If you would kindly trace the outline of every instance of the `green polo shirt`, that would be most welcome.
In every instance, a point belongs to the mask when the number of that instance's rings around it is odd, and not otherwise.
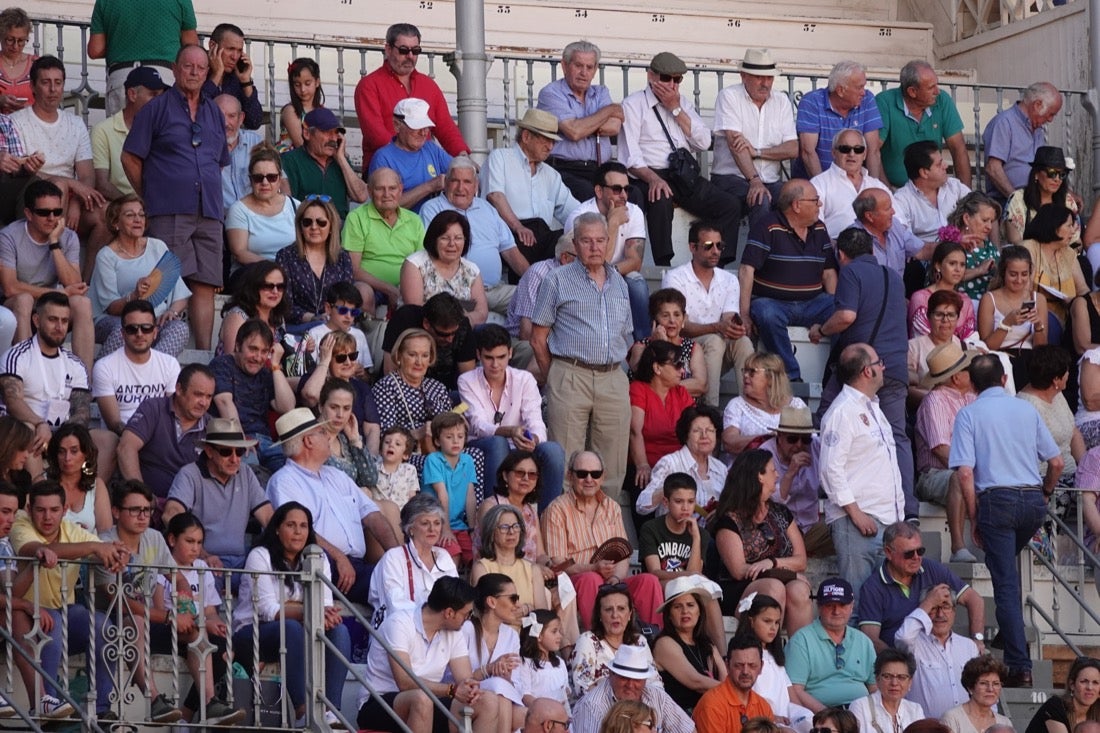
[[[343,220],[348,217],[348,191],[340,166],[331,158],[323,169],[308,153],[305,147],[300,147],[283,154],[282,159],[283,170],[291,188],[292,197],[302,202],[309,194],[326,195],[332,197],[332,203]]]
[[[399,209],[397,222],[391,227],[382,217],[371,201],[348,214],[342,233],[342,246],[351,253],[361,253],[361,268],[379,279],[396,287],[399,283],[400,269],[406,257],[422,248],[425,232],[423,224],[418,215],[406,209]]]
[[[944,141],[963,130],[963,123],[954,102],[946,91],[940,91],[935,103],[926,110],[919,121],[912,118],[904,103],[900,88],[894,88],[876,95],[876,101],[884,125],[879,132],[882,143],[881,158],[886,178],[895,187],[903,186],[908,180],[903,161],[904,149],[914,142],[927,140],[935,143],[942,149]]]

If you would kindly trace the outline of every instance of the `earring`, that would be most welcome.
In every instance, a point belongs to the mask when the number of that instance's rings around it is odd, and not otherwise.
[[[90,477],[94,476],[96,472],[94,468],[89,461],[85,460],[82,464],[81,468],[81,472],[85,477]]]

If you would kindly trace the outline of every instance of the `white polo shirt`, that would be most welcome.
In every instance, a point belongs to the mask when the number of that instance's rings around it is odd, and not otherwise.
[[[418,605],[415,609],[394,611],[388,615],[379,630],[380,634],[396,650],[408,654],[410,666],[415,675],[429,682],[440,682],[450,662],[469,655],[466,639],[461,631],[437,631],[429,641],[423,628],[422,605]],[[381,644],[372,644],[368,653],[366,682],[380,694],[399,691],[390,666],[390,658]],[[362,707],[371,696],[364,686],[359,693],[358,706]]]

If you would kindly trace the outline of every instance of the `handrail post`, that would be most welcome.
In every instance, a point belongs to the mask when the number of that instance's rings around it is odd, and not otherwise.
[[[305,725],[307,730],[330,730],[325,722],[324,692],[325,688],[325,662],[324,585],[320,579],[323,574],[323,565],[327,560],[322,548],[316,544],[310,544],[304,550],[303,597],[303,626],[306,639],[305,658],[305,685],[308,694]],[[339,705],[339,700],[332,703]]]

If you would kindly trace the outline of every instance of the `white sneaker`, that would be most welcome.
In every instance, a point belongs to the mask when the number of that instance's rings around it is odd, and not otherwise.
[[[76,711],[69,702],[63,702],[57,698],[48,694],[44,694],[41,700],[40,708],[42,717],[53,719],[64,718],[70,716]]]
[[[969,549],[964,547],[950,555],[949,562],[972,563],[976,563],[977,559]]]
[[[324,717],[325,723],[331,728],[341,730],[346,730],[346,728],[335,713],[330,710],[326,710]]]

